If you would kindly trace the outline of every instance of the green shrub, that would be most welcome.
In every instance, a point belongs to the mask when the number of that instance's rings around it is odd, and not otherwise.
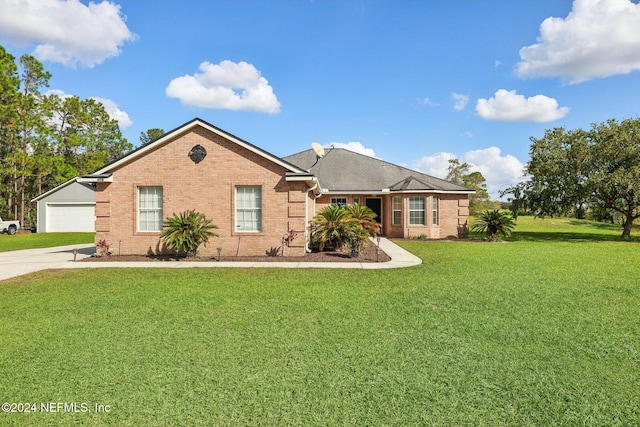
[[[164,228],[160,236],[167,248],[175,250],[178,254],[182,254],[188,257],[195,257],[198,248],[202,244],[207,245],[210,237],[219,237],[216,233],[210,230],[219,228],[215,225],[211,224],[211,220],[206,218],[205,215],[194,210],[188,210],[165,220],[163,224]]]
[[[506,238],[510,236],[512,230],[515,226],[515,222],[513,218],[505,213],[497,210],[488,210],[482,213],[471,228],[472,231],[485,234],[488,241],[498,241],[502,238]]]
[[[322,251],[327,247],[337,250],[347,247],[351,252],[351,256],[355,257],[359,256],[361,250],[366,247],[368,237],[377,235],[380,227],[375,220],[377,215],[368,207],[356,204],[343,207],[333,204],[322,209],[310,222],[312,245]]]

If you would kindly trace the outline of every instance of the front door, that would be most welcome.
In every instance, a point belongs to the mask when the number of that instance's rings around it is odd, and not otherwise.
[[[382,199],[380,198],[365,198],[365,206],[366,206],[372,210],[377,216],[375,219],[377,223],[381,224],[382,222]]]

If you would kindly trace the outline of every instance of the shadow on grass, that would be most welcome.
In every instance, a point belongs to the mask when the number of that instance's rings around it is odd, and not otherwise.
[[[639,242],[640,238],[632,236],[630,240],[621,239],[621,231],[619,235],[609,234],[570,232],[533,232],[518,232],[514,231],[508,241],[562,241],[585,242],[595,242],[599,241],[616,242],[628,241],[633,242]]]
[[[521,230],[516,226],[511,235],[506,241],[557,241],[580,242],[640,242],[640,226],[634,225],[631,233],[631,237],[628,241],[622,238],[623,227],[619,224],[603,223],[581,220],[569,220],[555,229],[552,227],[542,227],[532,230],[529,229]],[[484,236],[472,232],[468,235],[472,239],[483,239]],[[572,230],[566,230],[569,226]]]
[[[638,235],[640,232],[640,227],[634,225],[631,232],[631,237],[628,241],[622,238],[623,226],[615,224],[576,220],[571,220],[567,224],[576,229],[570,231],[560,230],[520,231],[514,230],[509,240],[514,241],[595,241],[605,241],[609,242],[616,241],[640,242]]]

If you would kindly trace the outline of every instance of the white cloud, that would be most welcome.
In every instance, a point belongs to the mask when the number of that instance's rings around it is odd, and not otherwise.
[[[495,93],[494,97],[487,99],[482,98],[477,101],[476,108],[476,112],[483,118],[487,120],[493,120],[513,122],[548,122],[559,119],[567,115],[570,110],[568,107],[559,107],[558,103],[555,99],[542,95],[538,95],[526,98],[522,95],[517,94],[515,90],[509,91],[501,89]]]
[[[255,111],[269,113],[278,113],[280,109],[280,104],[269,83],[253,65],[243,61],[236,64],[228,59],[218,64],[203,62],[199,67],[200,72],[175,78],[171,81],[166,89],[166,96],[179,99],[184,105],[204,108]]]
[[[126,112],[120,109],[118,105],[113,101],[109,99],[98,97],[93,97],[93,99],[101,103],[104,107],[110,117],[118,122],[121,129],[124,129],[131,126],[133,123]]]
[[[462,163],[467,163],[471,166],[470,170],[480,172],[485,177],[488,190],[492,199],[499,199],[499,192],[524,180],[523,171],[525,165],[512,155],[502,155],[501,150],[494,146],[483,149],[469,151],[463,154],[459,159]],[[457,157],[454,153],[442,152],[433,155],[423,157],[414,163],[415,168],[420,171],[427,174],[444,179],[448,175],[449,160]]]
[[[445,152],[441,152],[430,156],[425,156],[414,162],[415,169],[427,174],[443,179],[448,175],[449,160],[456,158],[456,154]]]
[[[508,154],[502,155],[500,148],[493,146],[485,149],[474,150],[464,153],[461,160],[473,166],[471,170],[480,172],[485,178],[490,195],[494,199],[499,198],[499,192],[524,180],[523,171],[525,165],[514,156]]]
[[[80,64],[91,68],[109,58],[119,55],[121,47],[125,42],[134,40],[136,36],[129,30],[121,13],[119,5],[105,0],[98,4],[92,2],[85,6],[77,0],[26,0],[20,1],[0,0],[0,37],[12,43],[23,45],[36,45],[33,53],[39,60],[57,62],[69,67],[73,67]]]
[[[342,148],[371,157],[376,157],[374,150],[370,148],[366,148],[361,142],[349,142],[345,143],[337,142],[332,142],[323,146],[326,148]]]
[[[542,22],[537,43],[520,49],[521,62],[516,65],[516,73],[521,77],[561,77],[572,83],[577,83],[595,78],[601,78],[619,74],[625,74],[640,69],[640,4],[636,4],[629,0],[575,0],[571,11],[566,18],[549,17]]]
[[[465,109],[467,104],[469,100],[469,96],[464,94],[452,93],[452,98],[454,99],[455,103],[453,109],[455,111],[461,111]]]
[[[431,107],[435,107],[439,106],[439,104],[433,101],[428,97],[425,98],[421,100],[421,104],[424,105]]]

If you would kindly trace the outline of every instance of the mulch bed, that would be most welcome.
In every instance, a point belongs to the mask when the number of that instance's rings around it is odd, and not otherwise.
[[[376,261],[376,245],[370,243],[367,248],[363,250],[358,258],[352,258],[348,253],[335,251],[312,252],[303,257],[275,256],[222,256],[218,261],[218,257],[206,256],[191,258],[178,257],[174,255],[114,255],[99,257],[89,257],[82,260],[84,262],[158,262],[169,261],[192,262],[209,262],[213,261],[230,262],[342,262],[352,262],[365,263],[386,262],[390,261],[390,257],[381,250],[378,256],[378,261]]]

